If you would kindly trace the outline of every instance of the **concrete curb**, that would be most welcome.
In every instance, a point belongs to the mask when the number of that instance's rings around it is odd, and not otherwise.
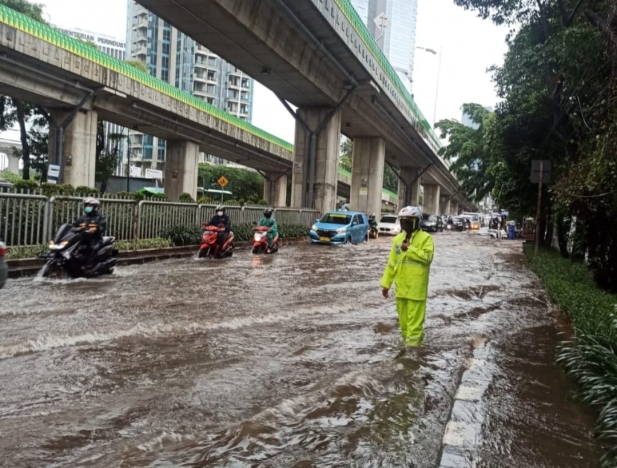
[[[193,246],[173,247],[154,249],[147,249],[131,251],[120,251],[118,257],[118,265],[123,266],[146,263],[161,260],[176,258],[189,257],[196,254],[199,245],[191,245]],[[44,264],[43,260],[35,258],[26,259],[8,260],[6,262],[9,268],[9,278],[16,278],[34,275],[41,269]],[[290,238],[281,240],[281,246],[308,242],[308,238]],[[236,250],[242,250],[252,247],[252,241],[236,243]]]

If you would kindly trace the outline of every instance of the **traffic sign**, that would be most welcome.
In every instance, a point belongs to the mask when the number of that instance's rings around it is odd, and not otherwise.
[[[228,184],[228,180],[223,176],[222,176],[218,179],[217,183],[222,187],[224,187]]]

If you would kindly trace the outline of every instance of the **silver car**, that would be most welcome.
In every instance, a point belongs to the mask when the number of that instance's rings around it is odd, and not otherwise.
[[[6,246],[4,243],[0,242],[0,289],[2,289],[5,285],[8,274],[8,267],[5,261],[4,262],[4,258],[6,251]]]

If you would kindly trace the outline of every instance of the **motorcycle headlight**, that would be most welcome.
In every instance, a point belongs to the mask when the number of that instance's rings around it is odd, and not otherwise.
[[[346,228],[340,228],[335,231],[339,234],[346,233]]]
[[[316,231],[317,230],[317,226],[315,225],[314,224],[311,228],[311,230]]]

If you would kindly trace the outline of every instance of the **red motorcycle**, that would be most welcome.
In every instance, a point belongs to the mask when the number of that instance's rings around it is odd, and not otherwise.
[[[200,249],[198,255],[199,258],[223,258],[232,257],[234,250],[234,234],[230,231],[221,251],[219,251],[218,233],[224,231],[224,225],[216,226],[208,225],[204,224],[202,227],[204,231],[202,237]]]
[[[268,251],[268,245],[267,236],[269,228],[265,226],[258,226],[253,228],[254,234],[254,240],[252,252],[254,254],[260,254],[275,253],[279,250],[278,235],[274,239],[270,251]]]

